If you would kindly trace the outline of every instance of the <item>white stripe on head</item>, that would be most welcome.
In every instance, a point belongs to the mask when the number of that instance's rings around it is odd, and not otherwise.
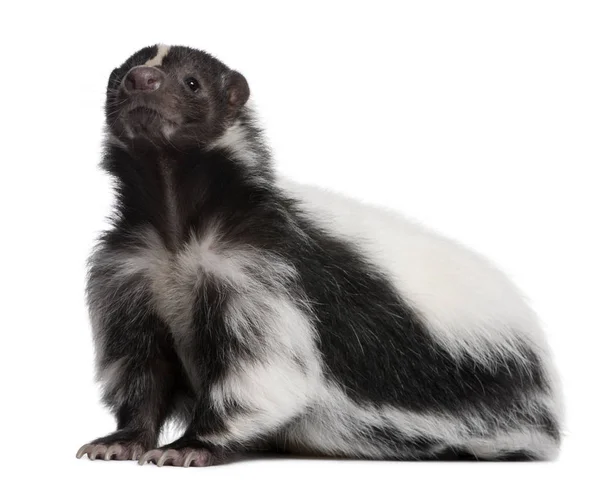
[[[152,58],[147,61],[144,65],[149,67],[160,66],[164,58],[168,53],[170,49],[170,46],[162,44],[159,44],[158,47],[157,54]]]

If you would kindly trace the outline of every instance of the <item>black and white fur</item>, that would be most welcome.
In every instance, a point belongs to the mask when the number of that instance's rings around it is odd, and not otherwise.
[[[507,278],[482,257],[399,216],[319,189],[282,182],[274,173],[269,154],[248,103],[249,90],[245,79],[208,54],[190,48],[158,46],[141,49],[110,76],[106,104],[108,131],[103,166],[116,180],[117,203],[112,226],[102,237],[90,261],[88,297],[104,399],[117,417],[118,430],[81,448],[92,459],[130,458],[172,465],[209,465],[245,451],[265,450],[344,457],[405,460],[466,458],[487,460],[554,459],[560,443],[561,412],[558,382],[536,316]],[[136,66],[154,68],[160,87],[144,91],[128,90],[126,82]],[[168,446],[155,449],[164,422],[174,418],[187,426],[182,438]]]

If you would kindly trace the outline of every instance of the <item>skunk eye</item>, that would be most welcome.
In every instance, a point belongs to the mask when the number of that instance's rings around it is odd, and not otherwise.
[[[192,77],[189,77],[185,79],[185,84],[194,92],[198,91],[200,89],[200,85],[197,79],[196,79]]]

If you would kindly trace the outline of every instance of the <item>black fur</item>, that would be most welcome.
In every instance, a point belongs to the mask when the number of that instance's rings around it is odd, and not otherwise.
[[[128,70],[157,55],[155,46],[140,51],[110,75],[106,110],[110,134],[121,141],[108,143],[102,165],[116,180],[117,205],[112,228],[101,240],[101,249],[108,253],[143,243],[138,233],[150,225],[174,254],[194,236],[200,237],[218,219],[222,244],[232,247],[248,246],[288,261],[300,274],[293,289],[308,299],[327,378],[338,383],[356,404],[392,405],[421,413],[446,413],[459,417],[464,410],[504,416],[506,425],[526,423],[537,426],[558,440],[558,429],[552,416],[541,409],[536,417],[525,418],[521,398],[532,391],[549,389],[537,356],[524,345],[518,359],[506,354],[486,366],[468,354],[457,360],[429,333],[417,313],[401,298],[388,278],[368,262],[354,246],[316,226],[290,198],[274,186],[269,157],[248,113],[240,106],[230,104],[247,84],[214,58],[190,49],[173,48],[165,58],[163,68],[179,73],[196,70],[205,91],[195,99],[173,78],[168,81],[176,101],[157,96],[152,105],[181,122],[181,132],[169,137],[149,128],[157,119],[149,116],[134,138],[126,136],[128,122],[121,83]],[[209,276],[196,288],[193,328],[184,342],[176,341],[152,306],[144,284],[135,278],[118,290],[139,292],[125,311],[116,309],[103,322],[101,368],[126,358],[128,368],[113,390],[105,392],[105,400],[117,415],[119,433],[140,434],[146,449],[154,445],[162,424],[169,415],[181,414],[189,425],[183,441],[226,431],[226,417],[248,409],[232,401],[225,416],[211,408],[207,390],[225,376],[234,359],[254,360],[257,347],[231,336],[222,319],[223,308],[234,291]],[[460,458],[461,448],[446,447],[441,439],[408,436],[388,426],[361,427],[360,433],[376,445],[396,447],[399,459]],[[240,120],[254,139],[261,163],[250,168],[225,149],[207,149],[234,119]],[[95,285],[109,286],[112,274],[101,264],[91,264],[89,293],[92,304],[97,295]],[[500,454],[498,458],[514,458],[520,454]],[[193,137],[188,123],[200,133]],[[263,439],[275,438],[276,433],[263,435]],[[490,433],[494,423],[490,417]]]

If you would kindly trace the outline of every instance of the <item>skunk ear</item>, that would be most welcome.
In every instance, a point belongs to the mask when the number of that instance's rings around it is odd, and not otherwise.
[[[236,113],[247,101],[250,95],[250,91],[248,83],[243,75],[236,71],[231,71],[228,76],[226,85],[228,108],[231,113]]]

